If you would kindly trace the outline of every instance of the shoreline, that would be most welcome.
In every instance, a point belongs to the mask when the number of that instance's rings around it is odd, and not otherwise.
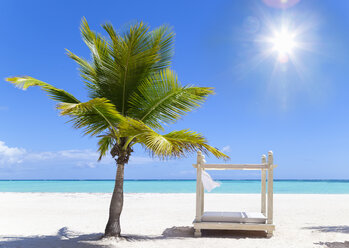
[[[1,192],[0,190],[0,198],[2,193],[3,194],[44,194],[71,195],[69,194],[76,195],[80,195],[78,194],[85,195],[83,194],[90,195],[112,195],[112,192],[44,192],[46,191],[40,192],[10,192],[12,191],[5,192]],[[182,192],[176,193],[168,192],[170,193],[164,192],[124,192],[124,195],[192,195],[196,196],[196,193],[186,192]],[[274,193],[274,197],[275,195],[282,196],[303,195],[310,196],[317,196],[321,195],[330,196],[349,196],[349,193]],[[239,196],[243,195],[260,196],[260,193],[231,193],[211,192],[209,193],[205,191],[205,196],[210,195],[216,195],[235,196],[233,195]]]
[[[115,179],[0,179],[0,181],[115,181]],[[345,182],[349,182],[349,179],[273,179],[273,181],[301,181],[320,182],[327,181],[332,182],[330,181],[337,182],[341,182],[341,181]],[[196,179],[124,179],[124,181],[196,181]],[[215,178],[215,180],[222,181],[260,181],[260,179],[223,179]]]

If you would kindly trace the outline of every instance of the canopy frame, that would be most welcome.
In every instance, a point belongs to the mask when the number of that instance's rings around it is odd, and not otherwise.
[[[200,238],[202,229],[215,229],[238,230],[255,230],[266,231],[267,237],[271,237],[276,226],[273,223],[273,171],[276,166],[273,159],[273,151],[268,151],[268,160],[266,155],[262,155],[261,164],[207,164],[204,156],[201,151],[198,151],[197,156],[197,163],[192,166],[197,169],[196,192],[196,215],[193,223],[195,231],[194,235]],[[202,170],[261,170],[261,208],[260,212],[266,217],[265,223],[245,223],[210,221],[202,221],[202,217],[204,214],[204,189],[202,181]]]

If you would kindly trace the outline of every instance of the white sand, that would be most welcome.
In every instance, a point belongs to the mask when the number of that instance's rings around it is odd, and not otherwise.
[[[97,240],[102,234],[106,223],[110,198],[110,194],[62,193],[0,193],[0,247],[24,247],[28,248],[69,247],[95,248],[104,247],[212,247],[216,248],[221,247],[273,247],[277,248],[290,247],[304,248],[309,247],[329,247],[334,248],[349,247],[349,242],[344,243],[349,237],[349,195],[275,195],[275,218],[276,230],[273,237],[268,239],[256,233],[226,232],[209,232],[201,238],[193,238],[191,224],[195,214],[195,194],[126,194],[124,208],[122,216],[122,233],[127,236],[128,240]],[[238,195],[208,194],[206,198],[206,210],[259,211],[260,202],[259,195]]]

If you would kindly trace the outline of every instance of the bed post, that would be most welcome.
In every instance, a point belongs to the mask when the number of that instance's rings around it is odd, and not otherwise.
[[[197,171],[196,190],[196,213],[195,222],[201,222],[201,218],[203,213],[203,194],[202,175],[202,170],[201,166],[204,162],[203,156],[201,151],[198,151],[197,154]],[[200,237],[201,235],[201,230],[199,229],[195,229],[194,236],[196,237]]]
[[[203,184],[202,182],[202,178],[200,174],[200,179],[201,185],[200,183],[201,195],[200,193],[201,197],[201,216],[203,215],[204,211],[204,197],[205,197]],[[206,162],[205,157],[205,155],[202,155],[201,158],[201,165],[202,165]],[[201,174],[203,170],[205,170],[201,168]]]
[[[261,212],[265,217],[266,215],[266,169],[262,169],[261,172]],[[266,164],[266,155],[263,154],[261,160],[262,164]]]
[[[267,220],[267,224],[273,224],[273,153],[274,152],[270,151],[268,153],[268,207]],[[271,237],[272,235],[272,231],[268,231],[267,236],[267,237]]]

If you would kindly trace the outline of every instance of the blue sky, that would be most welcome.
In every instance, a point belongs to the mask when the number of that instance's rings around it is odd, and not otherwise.
[[[29,75],[64,89],[85,100],[86,92],[80,79],[76,64],[65,55],[65,48],[84,57],[89,57],[89,51],[80,38],[79,27],[81,19],[84,15],[93,29],[102,32],[100,25],[108,21],[118,28],[141,19],[153,27],[168,23],[176,33],[175,52],[172,68],[177,72],[181,83],[215,87],[216,94],[210,97],[203,106],[168,128],[168,132],[175,129],[189,128],[203,133],[212,145],[222,149],[230,155],[232,163],[259,163],[261,154],[273,149],[275,156],[275,163],[279,165],[275,172],[275,177],[281,179],[349,179],[349,86],[348,82],[349,34],[349,2],[345,0],[287,0],[295,5],[285,9],[275,8],[269,4],[278,0],[209,1],[22,1],[5,1],[0,2],[0,78],[4,81],[0,85],[0,179],[114,179],[115,163],[109,158],[97,164],[96,139],[82,136],[80,132],[65,124],[67,120],[58,116],[54,103],[39,89],[18,90],[3,80],[8,76]],[[185,159],[162,162],[150,159],[147,153],[137,148],[125,173],[126,178],[139,179],[195,178],[195,170],[190,165],[196,161],[193,155]],[[290,31],[299,30],[297,41],[299,45],[286,63],[281,63],[275,53],[264,54],[271,46],[265,39],[271,36],[270,27],[278,28],[284,22],[289,23]],[[217,178],[256,178],[259,174],[252,172],[216,172],[212,175]],[[211,156],[207,161],[218,162]]]

